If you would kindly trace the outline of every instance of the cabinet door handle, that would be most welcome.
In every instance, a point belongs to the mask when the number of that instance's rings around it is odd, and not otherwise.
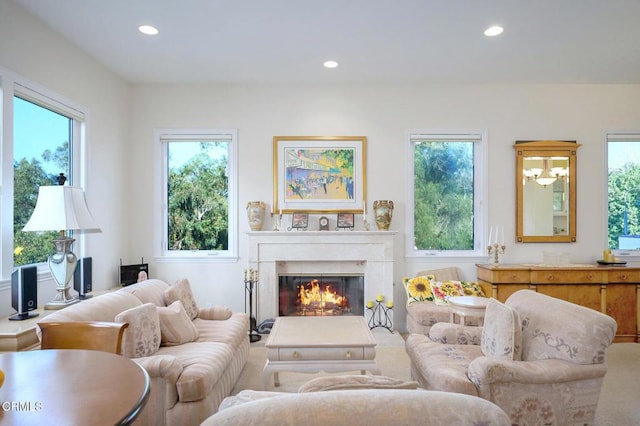
[[[349,359],[351,358],[351,353],[352,352],[348,351],[346,353],[346,358]]]
[[[552,281],[554,280],[554,276],[553,274],[549,274],[547,277],[547,281]]]
[[[625,274],[621,274],[620,277],[621,280],[623,281],[627,281],[627,275]]]
[[[294,351],[292,355],[293,358],[295,359],[299,358],[299,353],[296,351]]]

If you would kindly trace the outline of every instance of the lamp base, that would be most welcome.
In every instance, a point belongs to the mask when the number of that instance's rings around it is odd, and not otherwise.
[[[55,298],[46,304],[45,303],[44,310],[58,310],[70,305],[80,302],[79,298],[70,296],[70,287],[65,288],[61,288],[57,287],[57,294]]]
[[[77,262],[75,254],[70,250],[71,246],[75,239],[61,235],[52,241],[57,251],[49,257],[48,263],[52,276],[57,284],[57,293],[55,298],[44,306],[44,310],[57,310],[79,302],[79,298],[70,296],[71,285],[70,282],[73,278]]]

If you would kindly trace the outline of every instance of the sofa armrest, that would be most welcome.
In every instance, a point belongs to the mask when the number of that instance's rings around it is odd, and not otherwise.
[[[481,397],[489,394],[490,386],[502,383],[518,383],[541,384],[569,382],[604,377],[607,369],[605,364],[575,364],[567,361],[556,359],[549,359],[530,361],[516,361],[485,357],[480,357],[473,360],[468,366],[468,377],[476,386]]]
[[[468,326],[457,324],[440,322],[433,325],[429,331],[429,337],[432,341],[445,344],[468,345],[480,345],[482,332],[483,328],[478,326]]]
[[[166,379],[171,384],[175,385],[183,370],[183,366],[177,359],[177,358],[171,355],[152,355],[152,356],[136,358],[131,359],[136,362],[145,369],[151,378],[157,377]]]
[[[232,311],[228,307],[220,306],[212,306],[199,309],[198,318],[208,320],[225,320],[229,319],[232,315]]]

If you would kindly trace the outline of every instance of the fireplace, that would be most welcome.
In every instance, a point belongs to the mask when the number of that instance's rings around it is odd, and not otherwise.
[[[298,275],[280,274],[278,281],[278,299],[279,305],[278,310],[280,316],[319,316],[364,315],[364,276],[360,274],[339,275],[335,274],[308,274]]]
[[[337,276],[362,276],[364,284],[363,301],[375,300],[377,294],[383,294],[387,300],[392,300],[394,292],[393,273],[394,231],[355,231],[346,232],[316,231],[297,232],[257,231],[248,232],[249,238],[249,267],[259,271],[257,306],[258,323],[265,320],[276,318],[279,313],[279,276],[284,275],[307,276],[311,273],[328,277]]]

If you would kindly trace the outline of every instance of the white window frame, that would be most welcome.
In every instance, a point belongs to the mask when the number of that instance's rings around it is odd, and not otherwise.
[[[473,262],[487,262],[486,245],[488,224],[487,220],[488,214],[488,204],[485,199],[487,192],[487,182],[486,163],[488,148],[487,131],[450,131],[418,129],[406,131],[406,154],[407,190],[405,214],[406,233],[405,246],[405,257],[407,261],[426,262],[464,261]],[[470,140],[475,141],[474,150],[474,246],[473,250],[417,250],[414,246],[414,232],[415,228],[414,213],[415,200],[414,195],[415,188],[414,181],[414,143],[419,140]]]
[[[238,144],[237,129],[193,129],[165,128],[154,130],[154,153],[156,168],[156,181],[161,183],[156,188],[155,195],[156,205],[161,206],[154,218],[154,228],[161,232],[154,232],[154,260],[158,262],[179,262],[187,260],[198,262],[229,262],[238,260],[238,194],[237,160]],[[191,141],[197,140],[208,141],[230,140],[227,163],[228,191],[229,191],[228,200],[228,250],[186,250],[180,251],[167,249],[168,223],[168,196],[167,192],[168,178],[167,174],[168,166],[167,150],[166,145],[168,141]]]
[[[10,276],[14,269],[13,258],[13,209],[14,171],[13,166],[14,148],[14,97],[17,96],[72,119],[74,132],[72,136],[70,158],[70,170],[68,183],[85,189],[85,168],[87,152],[86,135],[88,134],[89,116],[88,109],[38,84],[0,67],[0,110],[1,116],[0,151],[1,167],[2,173],[0,177],[0,226],[2,237],[0,249],[0,289],[10,286]],[[80,234],[74,236],[75,240],[73,250],[79,258],[85,255],[84,235]],[[44,262],[37,264],[39,279],[50,279],[50,271],[48,265]]]
[[[603,133],[603,176],[604,174],[603,185],[603,222],[602,247],[608,248],[608,152],[609,142],[620,142],[626,140],[640,140],[640,130],[633,131],[621,130],[605,130]],[[614,249],[612,251],[616,257],[628,262],[636,262],[640,261],[640,249],[636,250],[627,250]]]

